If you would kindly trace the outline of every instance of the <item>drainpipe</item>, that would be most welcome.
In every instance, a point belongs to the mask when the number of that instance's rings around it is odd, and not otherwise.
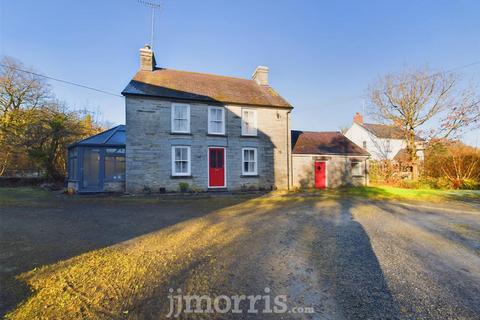
[[[291,108],[287,113],[287,163],[287,190],[290,191],[291,189],[291,177],[293,173],[292,171],[293,169],[291,165],[292,161],[291,156],[291,139],[290,124],[290,120]]]

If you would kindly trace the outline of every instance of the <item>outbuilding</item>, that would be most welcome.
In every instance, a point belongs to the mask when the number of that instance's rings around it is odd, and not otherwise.
[[[93,192],[124,192],[125,188],[125,125],[120,125],[75,143],[68,147],[68,175],[67,180],[68,188],[73,191],[82,193]]]
[[[292,151],[292,182],[294,187],[303,189],[310,188],[324,189],[325,188],[347,186],[359,186],[368,185],[368,163],[369,153],[355,144],[339,132],[321,132],[291,131]]]

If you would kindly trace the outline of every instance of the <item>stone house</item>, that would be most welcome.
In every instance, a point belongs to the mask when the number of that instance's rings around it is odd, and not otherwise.
[[[240,190],[286,190],[294,187],[333,187],[343,185],[368,184],[366,159],[369,155],[339,133],[301,133],[291,130],[291,114],[293,107],[269,85],[269,68],[260,66],[256,68],[250,80],[202,73],[182,71],[157,67],[154,54],[148,45],[140,50],[140,68],[122,92],[125,98],[126,125],[111,129],[89,140],[93,145],[82,144],[81,153],[76,153],[77,148],[72,148],[70,166],[77,166],[68,177],[68,186],[79,192],[124,191],[131,193],[153,192],[158,193],[179,191],[183,188],[201,191]],[[123,141],[115,140],[115,155],[109,145],[109,138],[117,131],[122,134]],[[306,153],[302,149],[309,138],[315,138]],[[324,180],[323,184],[305,183],[305,179]],[[322,178],[322,167],[326,175]],[[292,150],[292,136],[295,140]],[[96,145],[100,140],[104,145]]]
[[[181,183],[188,184],[189,188],[202,190],[273,189],[287,189],[289,185],[290,151],[290,114],[293,107],[268,84],[268,67],[258,67],[250,80],[200,73],[181,71],[156,67],[154,53],[147,45],[139,51],[141,68],[122,92],[125,97],[126,109],[126,192],[135,193],[150,190],[154,192],[177,191]]]
[[[353,118],[353,122],[349,129],[345,132],[345,136],[356,144],[370,153],[373,160],[400,160],[406,152],[406,142],[404,136],[404,132],[398,127],[391,125],[367,123],[364,123],[362,115],[357,112]],[[420,160],[423,160],[424,156],[424,139],[416,135],[417,155]]]
[[[339,132],[314,132],[292,131],[292,184],[294,188],[316,188],[321,189],[329,187],[333,188],[343,186],[361,186],[368,185],[368,163],[369,153],[355,144]]]

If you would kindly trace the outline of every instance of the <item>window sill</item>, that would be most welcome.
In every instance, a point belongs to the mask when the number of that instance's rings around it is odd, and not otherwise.
[[[226,137],[226,134],[219,134],[211,133],[207,133],[207,136],[222,137]]]
[[[258,135],[242,135],[239,137],[244,138],[259,138]]]
[[[191,175],[171,175],[170,178],[173,179],[191,179],[194,177]]]
[[[364,176],[365,175],[360,175],[356,174],[351,176],[354,178],[363,178]]]
[[[192,133],[188,132],[170,132],[171,135],[179,135],[192,136]]]
[[[247,175],[244,174],[239,177],[244,178],[258,178],[259,176],[258,174],[254,174],[250,175],[247,174]]]

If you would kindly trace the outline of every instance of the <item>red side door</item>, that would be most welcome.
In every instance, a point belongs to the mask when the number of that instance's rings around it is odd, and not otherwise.
[[[209,148],[209,155],[208,159],[209,165],[209,187],[225,187],[225,169],[224,148]]]
[[[316,161],[315,164],[315,188],[319,189],[323,189],[326,188],[326,162],[322,161]]]

